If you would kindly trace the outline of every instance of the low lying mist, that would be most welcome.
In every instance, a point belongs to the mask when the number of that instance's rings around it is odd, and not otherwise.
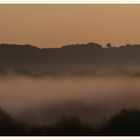
[[[91,124],[96,127],[99,126],[112,115],[118,112],[123,108],[140,108],[140,79],[132,77],[105,77],[103,78],[99,77],[85,78],[87,77],[81,78],[68,77],[60,78],[41,78],[37,79],[28,77],[18,76],[8,76],[10,77],[0,78],[0,107],[4,109],[12,115],[17,118],[31,124],[49,124],[53,123],[59,119],[64,116],[76,116],[80,117],[83,122],[87,122]]]

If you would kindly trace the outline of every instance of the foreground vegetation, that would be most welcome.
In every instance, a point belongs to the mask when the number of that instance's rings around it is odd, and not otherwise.
[[[135,109],[131,110],[125,109],[123,110],[119,113],[111,117],[101,128],[97,129],[95,129],[91,126],[80,121],[80,119],[75,117],[71,118],[62,118],[60,121],[53,125],[47,126],[48,125],[40,126],[30,126],[27,124],[21,122],[13,118],[3,110],[1,108],[0,113],[0,135],[3,136],[133,136],[135,135],[139,136],[140,134],[140,110]]]

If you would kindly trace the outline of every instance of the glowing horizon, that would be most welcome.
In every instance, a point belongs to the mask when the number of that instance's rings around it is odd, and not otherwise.
[[[107,42],[111,42],[113,46],[117,46],[127,44],[127,43],[132,44],[140,44],[139,35],[140,37],[140,31],[139,27],[140,23],[140,4],[130,4],[132,5],[125,4],[121,5],[121,4],[64,4],[36,4],[38,5],[33,4],[27,5],[19,4],[13,5],[15,4],[2,5],[1,3],[0,8],[0,14],[1,22],[0,26],[1,36],[0,43],[19,44],[30,44],[38,47],[45,48],[50,48],[61,47],[68,44],[80,44],[84,43],[85,44],[89,42],[95,42],[105,46]]]

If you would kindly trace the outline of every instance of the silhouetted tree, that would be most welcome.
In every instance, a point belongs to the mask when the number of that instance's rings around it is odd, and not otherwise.
[[[49,130],[54,130],[49,132],[51,133],[49,134],[54,135],[62,135],[71,136],[78,135],[76,136],[80,135],[78,136],[87,135],[94,135],[95,133],[93,128],[87,124],[81,122],[79,118],[75,117],[69,118],[64,117],[64,118],[54,125],[49,128]]]
[[[27,126],[13,118],[3,110],[1,108],[0,110],[0,135],[6,136],[15,135],[15,136],[20,135],[28,135],[28,131]]]
[[[121,111],[121,112],[117,114],[112,116],[102,127],[98,129],[94,129],[89,125],[85,123],[82,122],[79,118],[75,117],[64,117],[59,121],[56,123],[52,125],[45,125],[27,126],[26,124],[22,123],[17,120],[13,118],[3,110],[1,108],[0,111],[0,135],[3,136],[23,136],[21,135],[28,136],[76,136],[114,136],[112,135],[118,136],[122,136],[120,135],[127,136],[140,135],[140,110],[136,109],[125,109]]]
[[[127,109],[123,109],[121,112],[116,115],[112,116],[106,124],[105,124],[103,128],[103,132],[102,135],[127,135],[125,136],[130,135],[140,135],[140,110],[136,109],[130,109],[132,110]]]
[[[111,48],[112,47],[111,43],[108,43],[106,44],[107,48]]]

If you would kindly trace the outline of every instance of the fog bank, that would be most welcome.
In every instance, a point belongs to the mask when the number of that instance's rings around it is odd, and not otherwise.
[[[113,114],[119,112],[123,108],[140,108],[140,79],[138,78],[117,77],[99,78],[54,78],[49,78],[37,79],[21,77],[14,76],[16,77],[2,78],[0,80],[0,106],[15,117],[25,121],[31,124],[37,124],[35,123],[41,124],[45,123],[47,124],[54,123],[58,119],[59,119],[63,116],[79,116],[82,121],[86,122],[91,123],[96,126],[99,126],[103,121],[107,119]]]

